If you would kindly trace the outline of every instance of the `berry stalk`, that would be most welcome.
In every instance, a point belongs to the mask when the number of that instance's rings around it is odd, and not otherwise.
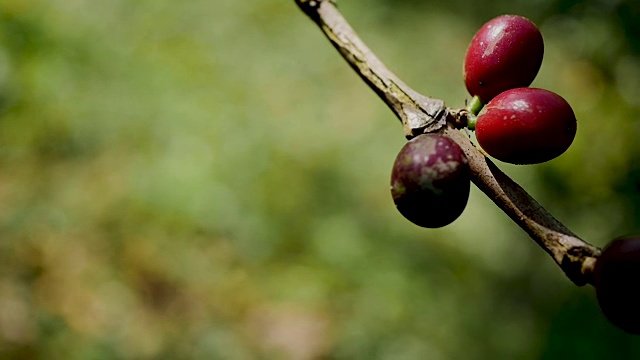
[[[470,113],[477,116],[484,106],[484,104],[480,98],[481,97],[475,96],[469,101],[469,102],[466,108],[469,112]]]

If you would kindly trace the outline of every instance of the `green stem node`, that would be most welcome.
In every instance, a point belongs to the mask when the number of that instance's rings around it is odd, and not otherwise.
[[[467,106],[467,110],[474,115],[478,115],[478,114],[482,109],[484,105],[481,100],[478,96],[474,96],[468,104]]]
[[[475,130],[477,122],[477,116],[473,114],[469,114],[467,117],[467,128],[470,130]]]

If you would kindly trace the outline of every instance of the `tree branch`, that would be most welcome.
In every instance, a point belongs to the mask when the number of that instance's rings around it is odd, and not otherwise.
[[[475,147],[468,137],[455,127],[465,123],[467,112],[463,109],[456,110],[447,108],[442,100],[436,99],[420,94],[408,86],[387,69],[384,65],[356,34],[331,0],[296,0],[297,5],[319,26],[329,40],[353,69],[380,97],[402,122],[406,138],[410,138],[426,132],[442,132],[458,143],[464,151],[468,159],[473,183],[547,252],[563,270],[569,279],[579,286],[593,282],[593,267],[601,251],[579,238],[538,203],[521,187],[504,173]]]
[[[298,4],[302,9],[323,31],[330,41],[355,71],[381,98],[402,122],[406,137],[410,138],[425,132],[431,132],[443,127],[446,122],[446,109],[443,100],[430,98],[418,93],[403,82],[384,65],[356,34],[331,1],[311,1],[297,0]]]

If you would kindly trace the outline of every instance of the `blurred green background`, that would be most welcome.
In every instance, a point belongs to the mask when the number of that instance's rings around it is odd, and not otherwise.
[[[0,359],[627,359],[640,357],[640,340],[611,327],[599,311],[592,287],[575,287],[541,249],[475,188],[464,215],[452,225],[435,231],[416,227],[397,214],[389,193],[390,168],[404,140],[400,125],[387,108],[346,65],[317,28],[290,0],[195,0],[184,2],[160,0],[0,0]],[[557,92],[571,102],[579,121],[577,137],[571,149],[558,159],[537,166],[501,166],[572,230],[599,247],[614,237],[640,231],[640,3],[636,1],[497,0],[493,1],[341,0],[340,8],[369,46],[408,84],[453,106],[461,107],[467,95],[460,76],[467,43],[482,23],[502,13],[526,15],[540,26],[546,43],[544,64],[533,85]]]

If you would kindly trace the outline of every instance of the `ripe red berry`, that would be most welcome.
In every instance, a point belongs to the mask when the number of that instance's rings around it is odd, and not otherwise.
[[[536,76],[542,63],[544,48],[542,36],[535,24],[526,18],[515,15],[502,15],[491,20],[483,25],[474,36],[466,52],[464,64],[464,80],[470,95],[479,96],[484,104],[502,92],[509,89],[529,86]]]
[[[594,284],[599,305],[604,314],[610,322],[625,331],[634,334],[640,334],[640,237],[620,238],[613,241],[606,247],[597,261],[594,270],[595,280]]]
[[[575,115],[571,107],[562,97],[548,90],[533,88],[517,88],[503,92],[490,101],[478,117],[476,127],[476,137],[481,148],[494,158],[506,162],[516,164],[532,164],[541,163],[552,159],[562,154],[569,148],[576,134],[577,126]]]
[[[470,179],[468,161],[461,148],[452,140],[446,136],[435,134],[422,134],[407,142],[398,154],[393,166],[391,181],[391,193],[397,208],[402,215],[416,225],[429,228],[438,228],[449,224],[460,216],[467,204],[470,188]]]

